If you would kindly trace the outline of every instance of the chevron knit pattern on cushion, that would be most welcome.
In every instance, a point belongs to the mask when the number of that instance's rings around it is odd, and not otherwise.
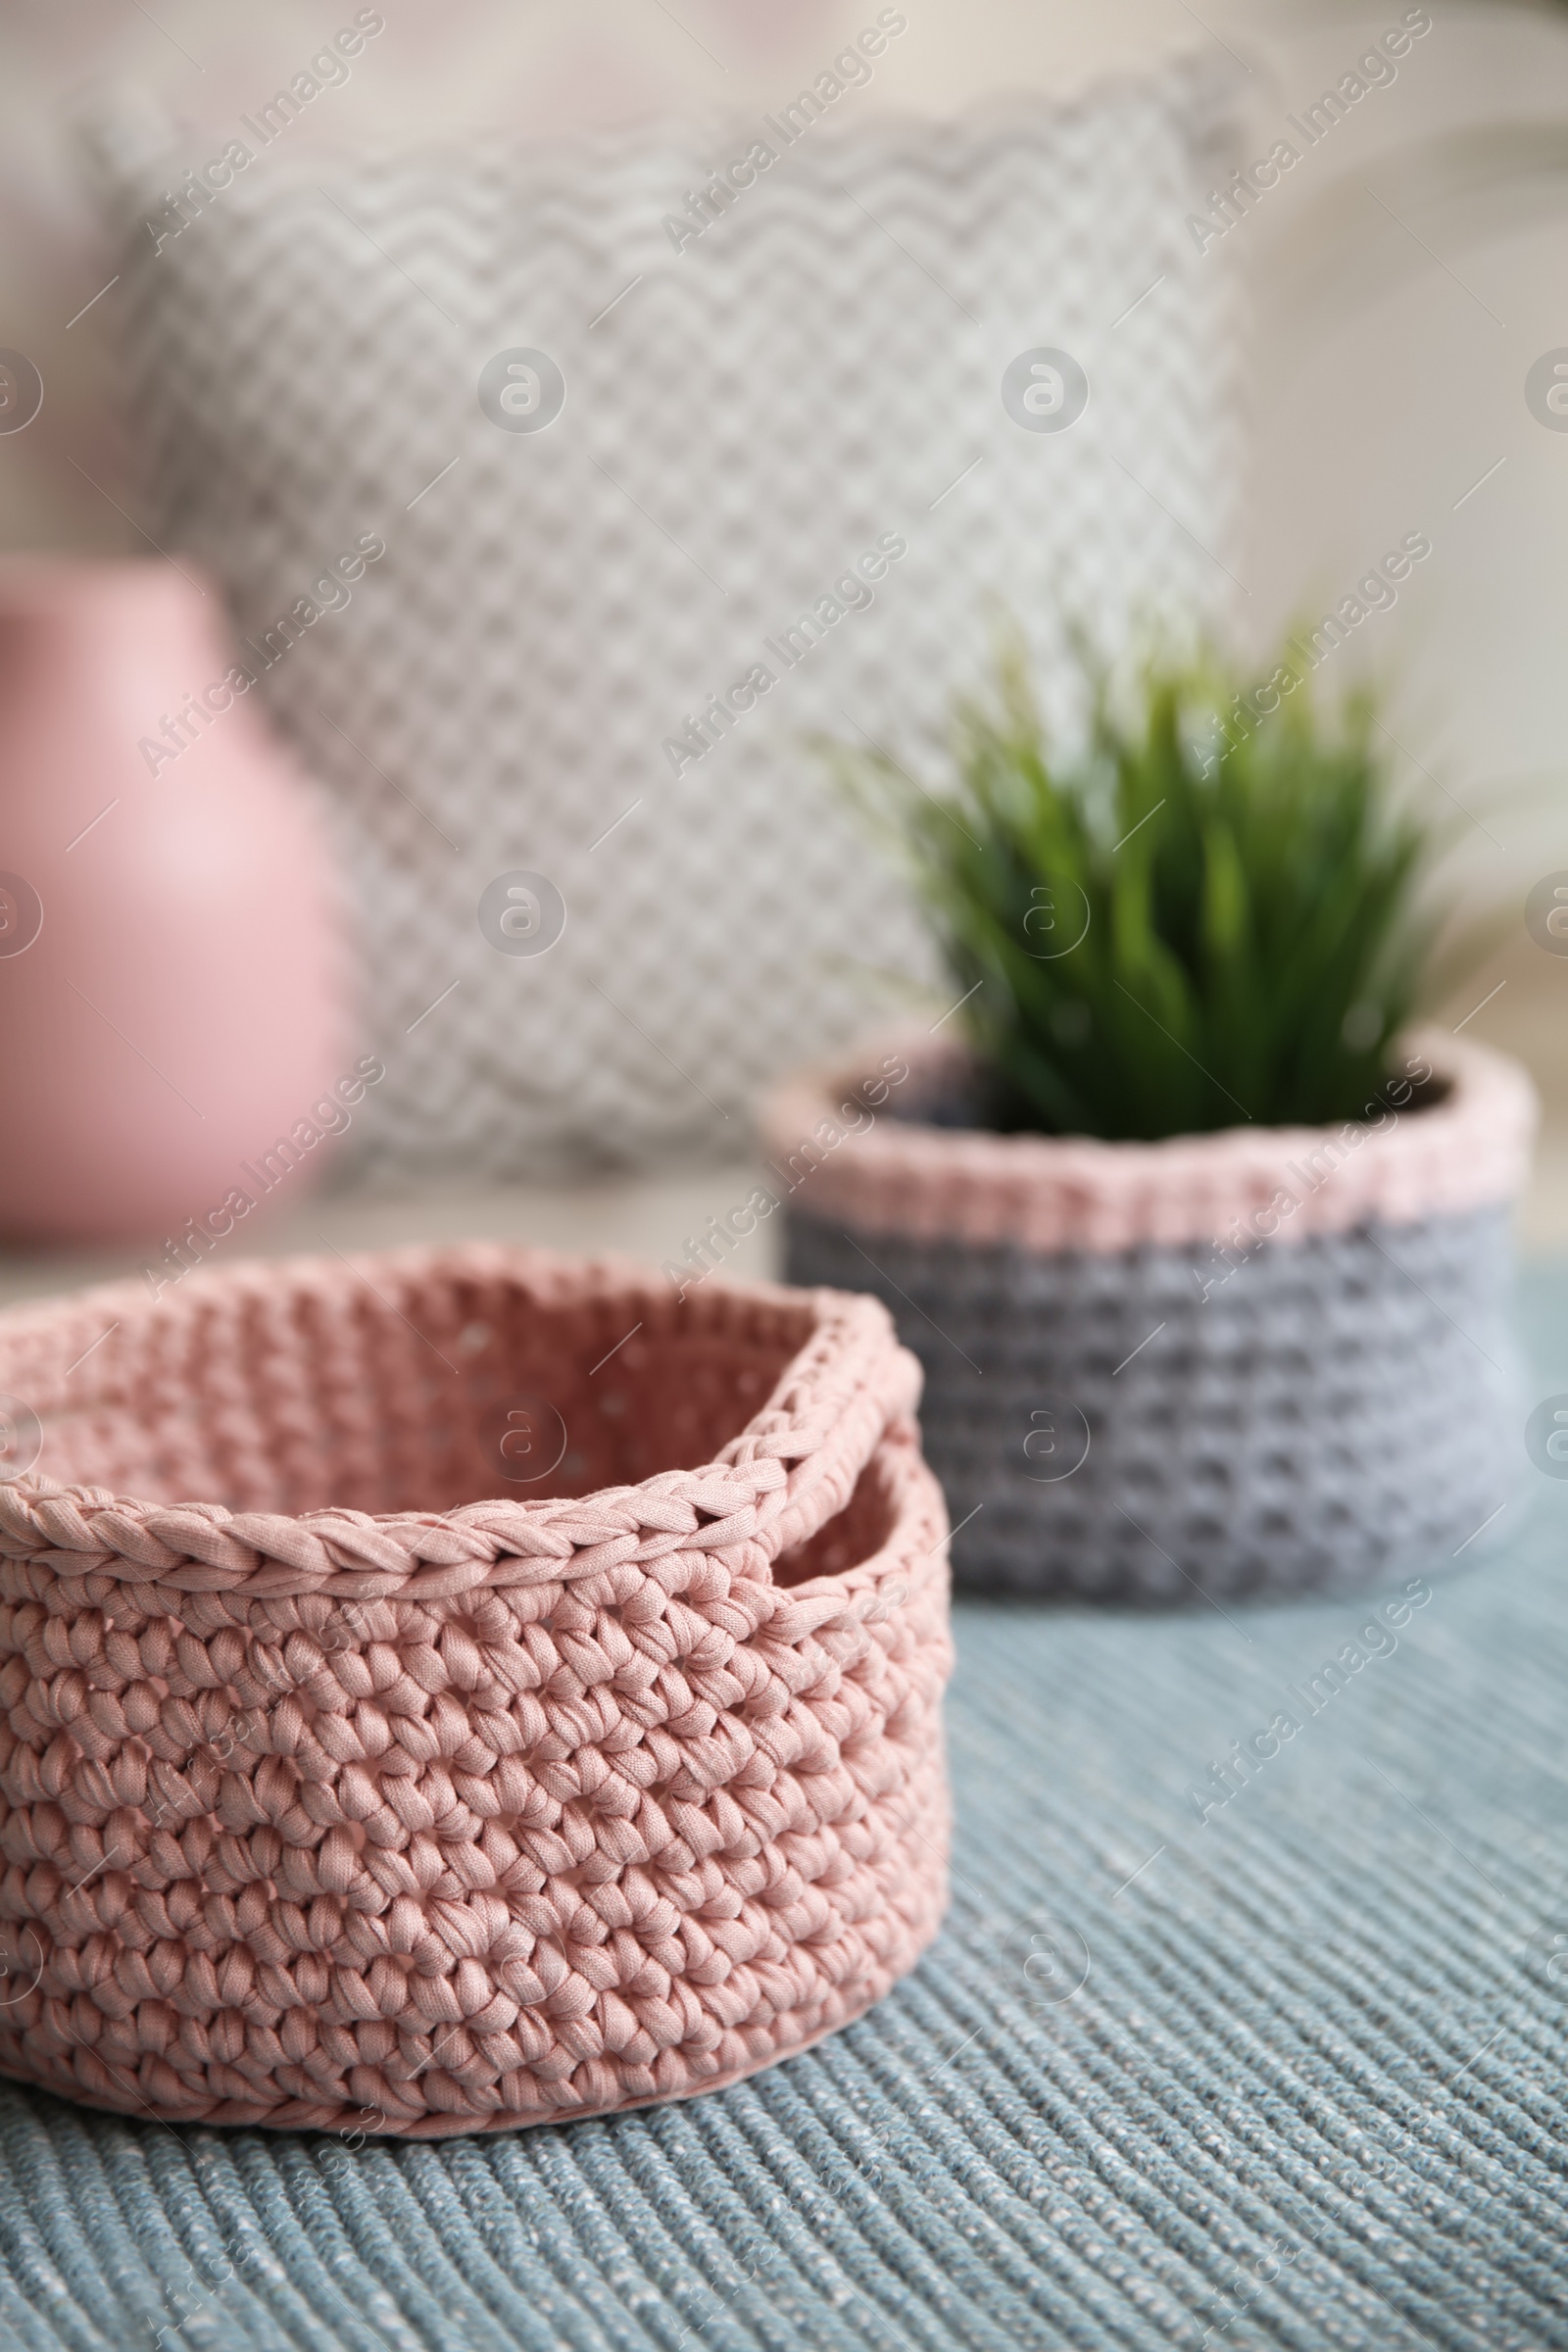
[[[906,1972],[936,1932],[945,1905],[948,1806],[939,1708],[950,1662],[944,1511],[911,1421],[919,1371],[871,1300],[715,1285],[690,1305],[627,1268],[479,1247],[195,1274],[167,1301],[124,1285],[0,1317],[0,1390],[27,1399],[44,1433],[40,1472],[0,1481],[0,1930],[9,1994],[0,2005],[0,2069],[99,2106],[163,2118],[431,2137],[630,2108],[732,2082],[859,2015]]]
[[[732,1141],[758,1083],[841,1042],[863,1015],[862,967],[926,968],[908,906],[821,785],[802,737],[810,729],[914,738],[986,654],[991,595],[1025,616],[1057,702],[1068,690],[1061,625],[1070,614],[1111,644],[1150,612],[1223,614],[1237,480],[1229,264],[1194,253],[1182,221],[1214,174],[1235,78],[1224,58],[1111,83],[1071,104],[1017,98],[943,122],[854,118],[855,94],[789,145],[753,122],[323,166],[263,153],[174,234],[164,197],[208,139],[166,131],[112,138],[111,212],[154,538],[216,572],[230,598],[246,670],[337,810],[384,1081],[359,1122],[364,1149],[392,1174],[440,1167],[524,1173]],[[1087,371],[1089,406],[1065,431],[1003,399],[1004,370],[1048,346]],[[723,157],[770,135],[779,159],[680,252],[663,224]],[[492,881],[542,874],[558,896],[523,953],[497,950],[475,913]],[[564,404],[541,430],[555,379],[480,385],[519,350],[559,369]],[[333,570],[367,540],[385,544],[351,584]]]

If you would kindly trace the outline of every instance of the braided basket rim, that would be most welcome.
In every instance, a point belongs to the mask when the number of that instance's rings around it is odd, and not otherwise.
[[[912,1238],[1110,1253],[1152,1244],[1180,1245],[1224,1239],[1237,1221],[1265,1214],[1284,1193],[1292,1205],[1274,1223],[1281,1242],[1375,1223],[1403,1224],[1512,1199],[1526,1179],[1540,1106],[1529,1073],[1511,1055],[1426,1026],[1398,1041],[1397,1052],[1426,1060],[1446,1091],[1440,1100],[1404,1111],[1386,1102],[1383,1121],[1274,1127],[1251,1124],[1145,1142],[944,1127],[891,1114],[864,1125],[869,1106],[856,1096],[857,1066],[841,1061],[803,1071],[767,1092],[758,1117],[764,1148],[779,1164],[816,1158],[790,1204],[816,1218]],[[866,1050],[896,1048],[918,1091],[959,1079],[975,1065],[966,1047],[917,1030],[883,1033]]]
[[[868,1460],[875,1435],[865,1424],[914,1412],[923,1379],[916,1359],[899,1345],[889,1312],[869,1296],[716,1279],[675,1312],[710,1324],[748,1304],[811,1316],[811,1328],[761,1405],[709,1462],[568,1497],[480,1499],[441,1511],[233,1512],[218,1502],[160,1503],[33,1473],[0,1475],[0,1556],[47,1559],[62,1573],[82,1573],[86,1554],[96,1569],[187,1590],[287,1597],[326,1589],[345,1598],[432,1597],[485,1584],[578,1580],[612,1566],[616,1548],[648,1534],[692,1535],[703,1513],[705,1548],[754,1536],[773,1559],[804,1534],[819,1487],[840,1483],[852,1455]],[[154,1299],[132,1279],[0,1310],[0,1391],[12,1387],[11,1364],[29,1348],[62,1361],[91,1335],[103,1337],[99,1378],[116,1362],[115,1335],[199,1317],[206,1309],[348,1273],[381,1291],[431,1277],[511,1281],[548,1306],[594,1300],[654,1308],[674,1303],[667,1285],[634,1260],[610,1254],[579,1258],[524,1247],[465,1243],[328,1257],[305,1254],[193,1271],[172,1299]]]

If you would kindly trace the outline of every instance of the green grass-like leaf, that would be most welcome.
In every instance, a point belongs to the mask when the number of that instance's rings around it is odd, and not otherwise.
[[[1419,1001],[1438,925],[1424,888],[1440,835],[1396,800],[1374,741],[1372,701],[1359,693],[1325,714],[1287,662],[1272,672],[1276,707],[1260,717],[1216,659],[1147,661],[1130,695],[1118,698],[1091,665],[1092,716],[1084,749],[1062,762],[1049,749],[1019,647],[1006,645],[989,697],[959,701],[953,725],[954,780],[945,794],[927,793],[888,755],[824,744],[833,768],[907,858],[959,995],[974,989],[960,1016],[993,1082],[992,1116],[1001,1128],[1148,1140],[1243,1124],[1335,1123],[1358,1116],[1390,1070],[1392,1047]]]

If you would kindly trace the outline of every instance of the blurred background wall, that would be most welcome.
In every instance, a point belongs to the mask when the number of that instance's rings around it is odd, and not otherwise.
[[[1432,3],[1432,30],[1228,237],[1250,282],[1247,545],[1238,602],[1243,633],[1260,647],[1294,616],[1321,612],[1407,533],[1433,543],[1391,610],[1373,612],[1336,661],[1373,667],[1390,687],[1389,725],[1423,791],[1457,818],[1457,882],[1474,901],[1520,901],[1539,875],[1568,864],[1568,758],[1561,743],[1558,646],[1568,622],[1568,434],[1547,428],[1526,406],[1525,376],[1540,355],[1568,344],[1568,8]],[[0,172],[11,232],[0,255],[0,342],[25,351],[43,370],[46,407],[26,434],[0,438],[0,547],[132,550],[135,498],[110,360],[115,305],[78,160],[76,124],[104,92],[139,84],[199,130],[223,130],[266,100],[353,11],[211,0],[89,0],[70,12],[25,0],[10,10],[0,89]],[[416,143],[477,126],[547,135],[610,125],[661,109],[698,115],[775,106],[870,14],[858,0],[572,0],[555,5],[382,0],[386,28],[289,134],[294,150]],[[1402,6],[1205,5],[1201,18],[1182,0],[1109,0],[1043,9],[1005,0],[907,0],[908,30],[856,101],[868,109],[954,109],[1019,82],[1064,92],[1141,57],[1219,43],[1245,71],[1257,156],[1404,11]],[[1546,1157],[1568,1174],[1567,964],[1540,954],[1518,924],[1470,998],[1495,992],[1468,1028],[1525,1054],[1546,1094]]]

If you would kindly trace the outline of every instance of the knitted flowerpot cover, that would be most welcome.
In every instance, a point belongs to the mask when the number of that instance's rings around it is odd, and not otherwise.
[[[1446,1035],[1414,1037],[1359,1121],[1334,1129],[1238,1129],[1146,1145],[987,1133],[961,1123],[974,1076],[960,1052],[904,1040],[910,1076],[876,1105],[848,1079],[805,1078],[775,1091],[762,1123],[788,1211],[788,1269],[793,1280],[855,1285],[882,1296],[925,1368],[924,1444],[949,1498],[958,1581],[1023,1592],[1156,1598],[1355,1584],[1462,1551],[1509,1499],[1522,1450],[1510,1329],[1508,1206],[1527,1169],[1536,1100],[1522,1069]]]
[[[912,1423],[920,1375],[872,1299],[712,1284],[684,1305],[653,1275],[495,1247],[194,1272],[157,1301],[127,1284],[0,1316],[0,1388],[14,1445],[39,1448],[36,1469],[0,1482],[1,2069],[98,2106],[178,2120],[438,2135],[611,2112],[731,2082],[858,2016],[908,1969],[935,1934],[945,1902],[948,1807],[938,1706],[950,1664],[944,1511]]]

